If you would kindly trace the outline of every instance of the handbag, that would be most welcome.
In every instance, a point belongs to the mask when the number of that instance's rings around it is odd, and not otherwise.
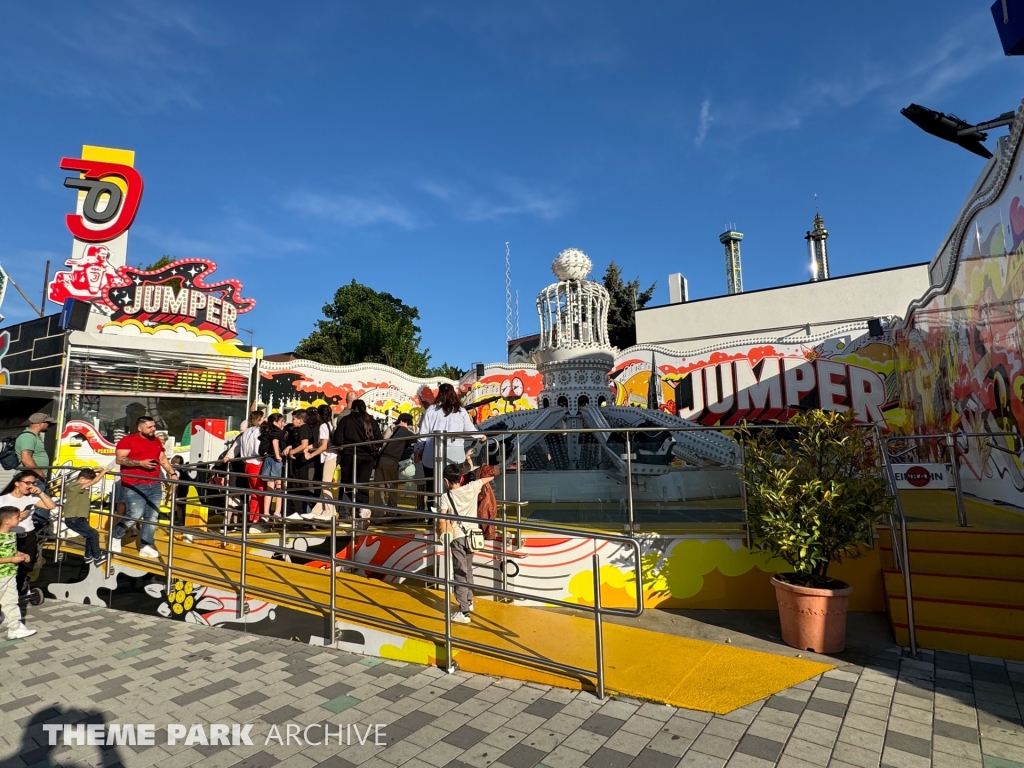
[[[482,530],[467,530],[465,526],[460,520],[457,524],[463,533],[467,543],[467,549],[471,552],[482,552],[485,548],[485,541]],[[454,514],[459,514],[449,490],[447,493],[450,508]]]

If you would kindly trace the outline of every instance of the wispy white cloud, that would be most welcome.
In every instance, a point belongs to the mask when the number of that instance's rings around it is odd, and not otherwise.
[[[71,99],[120,111],[150,113],[169,108],[198,108],[202,105],[197,86],[206,73],[205,52],[221,44],[210,22],[200,14],[180,7],[147,0],[137,0],[97,6],[72,6],[60,15],[60,24],[26,6],[9,8],[0,31],[0,79],[62,99]]]
[[[139,254],[141,249],[129,249],[130,259],[133,263],[151,256],[153,260],[165,254],[178,258],[197,257],[226,260],[237,257],[254,258],[279,256],[308,250],[309,244],[297,239],[278,235],[262,226],[240,217],[233,216],[215,226],[217,236],[211,238],[197,237],[177,230],[145,224],[135,224],[132,229],[132,236],[138,238],[150,246],[144,257]]]
[[[362,227],[380,224],[393,224],[405,229],[415,229],[418,225],[417,218],[404,204],[378,196],[360,197],[348,194],[324,194],[307,191],[297,191],[290,194],[285,200],[284,205],[287,209],[318,218],[327,219],[347,227]]]
[[[698,130],[694,142],[698,148],[702,145],[706,137],[712,118],[710,111],[710,100],[706,99],[701,104],[698,120]]]
[[[553,220],[561,217],[571,208],[572,202],[565,193],[558,190],[531,187],[517,180],[506,179],[499,182],[492,193],[481,193],[463,184],[445,184],[432,181],[422,182],[420,189],[439,200],[449,204],[457,218],[471,222],[494,221],[513,216],[532,216],[545,220]]]
[[[924,49],[904,50],[899,61],[871,60],[829,77],[796,84],[791,93],[766,104],[759,98],[742,99],[717,107],[715,121],[728,141],[736,143],[764,133],[799,129],[811,116],[854,107],[873,101],[891,115],[911,101],[942,109],[942,105],[934,103],[955,87],[969,80],[1003,58],[992,39],[991,18],[987,12],[972,15],[960,21],[934,44]]]

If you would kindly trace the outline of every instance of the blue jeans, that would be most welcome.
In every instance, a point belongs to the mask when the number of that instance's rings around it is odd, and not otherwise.
[[[101,557],[99,545],[99,535],[97,531],[91,527],[88,518],[84,517],[68,517],[63,520],[69,529],[81,535],[84,540],[84,556],[87,561],[92,560],[99,561]]]
[[[120,498],[126,505],[126,512],[125,519],[118,523],[113,532],[113,538],[120,539],[124,537],[127,527],[125,523],[130,524],[140,519],[144,520],[140,537],[142,545],[153,545],[156,523],[159,517],[160,507],[163,496],[162,485],[158,482],[142,484],[132,484],[122,483]]]

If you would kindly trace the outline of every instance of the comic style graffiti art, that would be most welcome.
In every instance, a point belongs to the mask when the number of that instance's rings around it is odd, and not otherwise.
[[[906,326],[896,332],[896,357],[901,383],[900,400],[910,418],[906,433],[929,434],[954,431],[983,437],[961,438],[961,468],[965,490],[990,499],[1024,506],[1024,465],[1021,458],[1021,426],[1024,422],[1024,346],[1021,339],[1022,303],[1024,296],[1024,162],[1020,150],[1021,126],[1015,127],[1008,152],[1013,159],[990,184],[976,193],[980,208],[969,203],[961,224],[962,242],[953,241],[940,257],[952,263],[947,291],[916,308]]]
[[[799,411],[818,408],[835,411],[854,410],[860,422],[882,422],[890,428],[900,420],[896,378],[891,346],[864,334],[858,338],[840,337],[812,346],[774,344],[731,348],[692,358],[669,350],[648,351],[637,347],[620,354],[611,376],[614,383],[616,404],[645,408],[653,407],[708,426],[730,426],[743,422],[785,422]]]
[[[517,368],[510,366],[488,366],[492,371],[485,370],[485,375],[471,384],[460,388],[463,403],[479,423],[498,415],[536,408],[537,399],[543,386],[543,378],[532,366]],[[511,370],[492,370],[507,367]]]
[[[276,362],[262,360],[260,364],[259,388],[257,399],[272,410],[306,407],[326,403],[337,413],[345,407],[346,398],[350,392],[364,400],[369,410],[380,417],[387,416],[396,417],[400,413],[411,413],[417,421],[422,411],[432,403],[439,384],[445,382],[457,387],[457,382],[446,379],[419,379],[383,365],[369,364],[350,366],[331,366],[307,360]]]

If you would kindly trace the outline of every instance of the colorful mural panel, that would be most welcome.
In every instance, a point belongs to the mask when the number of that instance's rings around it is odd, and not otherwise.
[[[764,553],[747,549],[741,536],[713,537],[642,534],[641,584],[646,608],[706,608],[744,610],[775,610],[775,594],[770,582],[771,575],[789,568],[784,562],[772,560]],[[533,596],[536,605],[544,605],[547,598],[593,606],[594,580],[591,564],[596,542],[587,538],[528,535],[516,559],[504,559],[496,544],[489,541],[485,550],[475,555],[476,582],[501,587],[499,573],[506,572],[509,588]],[[435,573],[436,548],[425,538],[414,541],[371,535],[359,538],[355,561],[415,573]],[[600,579],[603,606],[630,609],[636,606],[636,567],[630,547],[600,540],[595,547],[602,560]],[[848,559],[834,568],[836,577],[855,585],[851,610],[878,612],[884,607],[879,550],[864,550],[858,558]],[[337,556],[348,560],[353,556],[348,545]],[[382,580],[397,583],[404,579],[386,574]]]
[[[902,422],[892,347],[865,334],[858,336],[843,335],[815,345],[774,345],[736,346],[692,358],[661,349],[634,348],[620,354],[612,374],[617,404],[648,408],[656,398],[655,408],[710,426],[730,426],[743,422],[784,422],[800,411],[818,408],[834,411],[854,410],[860,422],[883,422],[889,429]],[[656,367],[654,383],[652,387],[652,367]]]
[[[954,240],[941,259],[956,259],[948,290],[918,308],[896,335],[896,360],[901,379],[901,405],[910,416],[905,434],[961,433],[961,464],[965,490],[985,498],[1024,506],[1024,466],[1021,459],[1021,426],[1024,422],[1024,351],[1021,339],[1021,303],[1024,299],[1024,164],[1019,150],[1021,129],[1018,125],[1012,134],[1005,168],[994,174],[992,184],[978,191],[976,200],[991,200],[973,213],[969,202],[960,245]],[[923,446],[921,460],[939,459],[939,444]]]
[[[486,366],[482,378],[469,377],[462,383],[443,378],[417,378],[383,365],[330,366],[306,360],[296,360],[285,362],[261,361],[258,400],[272,410],[282,410],[326,403],[337,413],[343,409],[348,394],[353,393],[365,401],[369,410],[380,417],[396,417],[401,413],[411,413],[417,423],[424,409],[431,404],[441,383],[449,383],[459,391],[466,407],[478,422],[497,414],[533,408],[542,385],[540,375],[532,368],[522,368],[501,364]]]

